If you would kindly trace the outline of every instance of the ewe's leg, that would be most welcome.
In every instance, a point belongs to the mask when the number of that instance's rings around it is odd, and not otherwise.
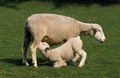
[[[29,65],[27,61],[26,56],[29,43],[30,45],[31,38],[30,40],[30,35],[26,33],[25,32],[24,43],[22,50],[22,57],[23,63],[24,63],[28,66]]]
[[[32,58],[32,63],[33,63],[35,68],[37,68],[38,64],[37,66],[37,63],[36,50],[38,47],[38,46],[40,43],[43,37],[42,35],[34,35],[34,40],[31,46]]]
[[[26,56],[27,52],[25,48],[22,48],[22,61],[23,59],[22,63],[27,65],[28,67],[29,65],[27,61]]]
[[[80,56],[76,53],[72,60],[74,62],[76,62]]]
[[[82,56],[82,58],[80,62],[79,67],[83,67],[87,56],[87,53],[83,50],[82,49],[77,53]]]
[[[34,42],[31,46],[32,58],[32,63],[33,63],[35,68],[37,68],[37,60],[36,53],[37,45],[36,47]]]

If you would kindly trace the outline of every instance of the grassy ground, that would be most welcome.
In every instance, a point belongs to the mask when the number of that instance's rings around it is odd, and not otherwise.
[[[120,43],[120,35],[119,37],[120,31],[120,21],[119,23],[120,17],[120,5],[102,6],[94,4],[88,7],[87,7],[83,5],[78,5],[74,4],[69,6],[69,5],[64,6],[60,7],[56,7],[52,2],[39,2],[33,1],[35,2],[24,2],[16,4],[9,3],[0,7],[0,78],[120,78],[120,47],[119,49]],[[21,49],[23,42],[23,35],[24,37],[23,31],[23,27],[25,19],[29,16],[35,13],[52,13],[66,15],[77,19],[81,21],[88,22],[98,23],[103,27],[107,40],[103,45],[92,38],[88,36],[82,36],[82,39],[84,43],[84,49],[87,51],[88,55],[86,63],[84,67],[82,68],[78,68],[77,66],[78,62],[74,65],[76,66],[71,65],[66,67],[58,68],[54,68],[50,66],[48,62],[44,60],[44,59],[38,51],[37,54],[39,67],[36,69],[31,66],[27,67],[27,66],[22,65],[21,54]],[[31,54],[29,50],[28,55],[29,62],[31,62]]]

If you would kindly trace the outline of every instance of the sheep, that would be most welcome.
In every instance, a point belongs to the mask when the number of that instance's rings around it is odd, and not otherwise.
[[[54,67],[68,66],[67,65],[67,63],[65,62],[70,61],[71,61],[76,53],[80,56],[82,56],[82,59],[79,65],[79,67],[83,67],[87,56],[87,54],[82,48],[82,44],[83,46],[82,41],[78,35],[77,37],[71,38],[69,40],[59,47],[52,49],[50,49],[50,46],[45,42],[41,42],[38,47],[41,51],[45,58],[47,58],[49,61],[54,63]]]
[[[27,61],[26,57],[28,46],[30,43],[31,42],[32,42],[31,49],[32,54],[32,58],[34,66],[34,67],[38,68],[37,67],[36,50],[40,42],[42,41],[46,42],[51,45],[59,43],[63,43],[69,39],[80,35],[83,34],[87,34],[93,37],[99,41],[103,43],[105,40],[106,39],[101,26],[98,24],[91,23],[87,23],[81,22],[73,18],[67,16],[52,14],[34,14],[27,18],[27,19],[25,23],[24,30],[25,35],[24,38],[24,43],[22,49],[22,55],[23,63],[26,63],[24,64],[29,65]]]

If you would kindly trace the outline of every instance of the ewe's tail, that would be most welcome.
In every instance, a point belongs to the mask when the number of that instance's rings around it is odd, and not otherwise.
[[[23,47],[27,49],[29,44],[30,44],[31,38],[31,34],[28,28],[28,22],[26,20],[24,30],[24,43]]]

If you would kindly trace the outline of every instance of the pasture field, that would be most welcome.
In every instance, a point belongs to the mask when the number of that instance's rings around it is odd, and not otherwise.
[[[89,6],[75,4],[65,5],[60,7],[56,7],[53,2],[45,2],[35,1],[31,2],[29,1],[25,1],[27,2],[15,3],[8,3],[4,5],[0,5],[0,78],[120,78],[120,5],[115,5],[103,6],[95,4],[93,4]],[[51,67],[49,63],[41,56],[40,52],[37,52],[38,62],[39,67],[37,69],[32,66],[31,62],[31,53],[29,48],[28,53],[28,55],[27,55],[29,62],[31,65],[29,66],[22,65],[21,54],[21,48],[23,44],[23,35],[24,37],[23,28],[25,19],[29,16],[35,13],[52,13],[64,15],[72,17],[80,21],[87,22],[99,23],[102,26],[107,39],[105,43],[100,43],[94,39],[86,35],[87,36],[81,36],[84,44],[83,49],[87,52],[88,56],[84,67],[82,68],[78,68],[77,66],[79,62],[78,62],[74,65],[70,65],[66,67],[56,68]],[[57,45],[52,46],[56,48]]]

